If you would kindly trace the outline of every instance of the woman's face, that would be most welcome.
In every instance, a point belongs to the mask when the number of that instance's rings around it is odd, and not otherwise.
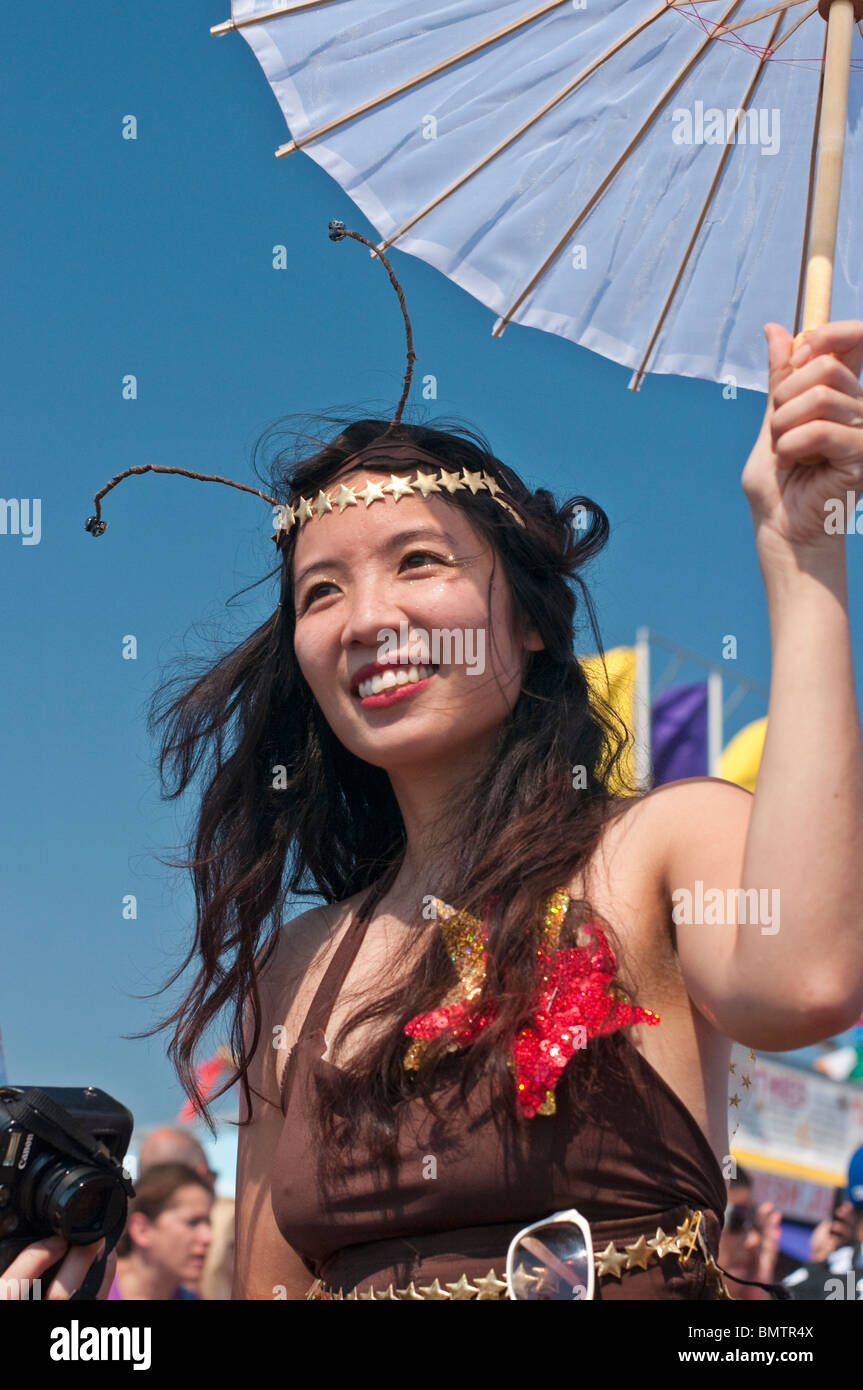
[[[175,1277],[177,1283],[193,1288],[199,1283],[207,1250],[211,1241],[210,1211],[214,1200],[211,1193],[197,1183],[178,1188],[171,1206],[163,1210],[155,1220],[147,1223],[145,1240],[139,1242],[145,1244],[150,1258]]]
[[[436,496],[386,496],[387,500],[335,509],[305,523],[296,541],[293,562],[296,619],[295,648],[299,666],[331,729],[345,747],[363,760],[390,771],[424,762],[457,761],[469,748],[474,756],[492,741],[520,692],[526,652],[543,645],[535,633],[519,636],[503,570],[486,539],[471,526],[463,510]],[[366,476],[389,485],[392,474],[371,469]],[[340,484],[334,481],[324,490],[334,499]]]

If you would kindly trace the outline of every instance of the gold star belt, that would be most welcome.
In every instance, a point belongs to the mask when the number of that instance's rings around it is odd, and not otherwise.
[[[704,1259],[709,1283],[716,1291],[720,1299],[733,1299],[707,1246],[701,1231],[702,1211],[689,1213],[671,1235],[657,1227],[655,1236],[649,1239],[642,1235],[633,1244],[616,1246],[610,1241],[602,1251],[593,1251],[596,1278],[608,1276],[621,1279],[624,1271],[638,1268],[647,1269],[651,1260],[658,1262],[673,1254],[683,1266],[694,1253]],[[463,1272],[458,1280],[441,1285],[437,1277],[429,1285],[417,1285],[413,1280],[403,1289],[398,1289],[391,1283],[385,1288],[370,1288],[364,1291],[336,1289],[317,1279],[306,1295],[306,1300],[347,1301],[377,1300],[394,1301],[447,1300],[500,1300],[508,1297],[506,1280],[492,1267],[484,1277],[469,1279]]]

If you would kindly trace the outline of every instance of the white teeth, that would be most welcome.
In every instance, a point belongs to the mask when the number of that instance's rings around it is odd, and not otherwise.
[[[414,683],[427,678],[434,674],[434,668],[430,666],[418,666],[412,665],[406,668],[400,667],[377,673],[365,681],[361,682],[357,689],[358,697],[363,699],[371,695],[376,695],[409,683]]]

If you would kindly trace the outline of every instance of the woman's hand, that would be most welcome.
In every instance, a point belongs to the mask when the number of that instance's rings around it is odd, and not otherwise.
[[[63,1238],[55,1235],[35,1241],[22,1250],[0,1276],[6,1282],[7,1298],[18,1288],[25,1299],[32,1298],[33,1281],[38,1280],[65,1255],[49,1285],[40,1289],[41,1301],[68,1300],[82,1285],[90,1268],[104,1249],[104,1239],[85,1246],[72,1246]],[[112,1250],[107,1259],[104,1277],[96,1298],[103,1300],[107,1298],[116,1271],[117,1257],[116,1251]]]
[[[841,499],[844,512],[846,493],[863,491],[863,390],[858,380],[863,363],[863,321],[835,321],[809,331],[792,357],[792,336],[777,323],[765,324],[769,361],[768,402],[761,430],[742,475],[742,485],[753,515],[760,556],[767,559],[787,553],[810,554],[816,552],[837,554],[837,541],[825,524],[831,509],[824,510],[827,499]]]

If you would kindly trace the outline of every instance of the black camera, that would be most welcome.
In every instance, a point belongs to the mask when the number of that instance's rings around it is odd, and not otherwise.
[[[132,1112],[98,1088],[42,1088],[2,1085],[0,1089],[0,1274],[18,1253],[35,1240],[57,1234],[73,1245],[89,1244],[106,1237],[105,1251],[73,1298],[93,1298],[101,1285],[107,1257],[125,1227],[128,1199],[135,1195],[131,1177],[122,1165],[133,1131]],[[46,1284],[59,1266],[60,1261],[41,1277]]]

